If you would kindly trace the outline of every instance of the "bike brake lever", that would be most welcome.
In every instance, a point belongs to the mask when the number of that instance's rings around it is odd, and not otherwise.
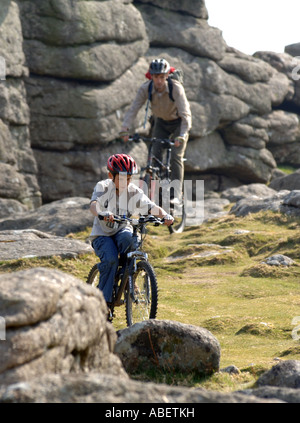
[[[132,141],[138,143],[142,140],[141,139],[139,135],[140,134],[135,133],[137,134],[135,134],[131,136],[130,135],[128,141]]]

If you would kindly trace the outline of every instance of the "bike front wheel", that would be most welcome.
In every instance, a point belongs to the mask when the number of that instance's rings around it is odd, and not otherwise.
[[[136,270],[133,275],[133,280],[134,294],[130,293],[129,287],[129,283],[127,284],[127,288],[125,296],[126,300],[125,302],[126,306],[126,317],[127,325],[129,326],[142,321],[155,318],[157,313],[158,299],[158,290],[156,277],[153,268],[150,263],[143,261],[138,261]]]
[[[86,283],[95,287],[97,287],[99,283],[99,278],[100,274],[99,273],[98,266],[96,263],[91,269],[89,273],[87,278]]]

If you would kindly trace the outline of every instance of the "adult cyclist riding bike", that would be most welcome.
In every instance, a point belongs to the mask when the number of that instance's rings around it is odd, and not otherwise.
[[[95,216],[91,234],[92,245],[96,254],[100,260],[98,266],[100,277],[98,288],[102,291],[105,299],[109,306],[111,300],[114,280],[119,261],[129,248],[132,242],[132,227],[128,222],[120,224],[114,222],[114,215],[125,216],[136,215],[140,214],[144,215],[151,214],[160,218],[164,218],[165,225],[171,225],[173,222],[173,217],[167,214],[162,208],[158,206],[147,197],[141,189],[131,182],[132,175],[137,172],[137,166],[135,161],[131,156],[124,154],[116,154],[109,157],[107,163],[108,175],[108,179],[100,181],[96,184],[91,198],[90,207],[91,213]],[[104,216],[103,220],[98,220],[98,215]]]
[[[152,136],[157,138],[164,139],[172,137],[174,140],[174,144],[171,155],[171,177],[172,181],[180,181],[179,187],[182,187],[184,175],[184,166],[183,159],[191,127],[192,122],[190,106],[185,93],[184,86],[178,81],[172,78],[172,96],[170,96],[170,82],[169,78],[171,70],[169,63],[164,59],[157,58],[150,63],[149,72],[150,81],[143,83],[139,89],[135,98],[130,108],[125,115],[120,134],[120,135],[126,143],[129,137],[129,132],[133,125],[136,116],[138,112],[148,99],[150,93],[151,102],[152,116],[154,119],[154,126],[152,132]],[[161,160],[162,158],[162,150],[161,145],[157,143],[154,147],[153,154]]]

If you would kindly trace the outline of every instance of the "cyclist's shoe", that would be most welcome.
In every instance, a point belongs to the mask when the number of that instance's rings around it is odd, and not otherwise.
[[[107,320],[111,322],[112,322],[113,318],[113,314],[111,309],[112,303],[110,302],[106,302],[107,306]]]

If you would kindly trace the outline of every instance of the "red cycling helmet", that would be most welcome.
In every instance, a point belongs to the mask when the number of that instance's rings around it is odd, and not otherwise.
[[[125,172],[130,175],[137,173],[137,165],[134,159],[130,156],[126,154],[116,154],[109,157],[107,163],[107,169],[113,174],[121,172]]]

